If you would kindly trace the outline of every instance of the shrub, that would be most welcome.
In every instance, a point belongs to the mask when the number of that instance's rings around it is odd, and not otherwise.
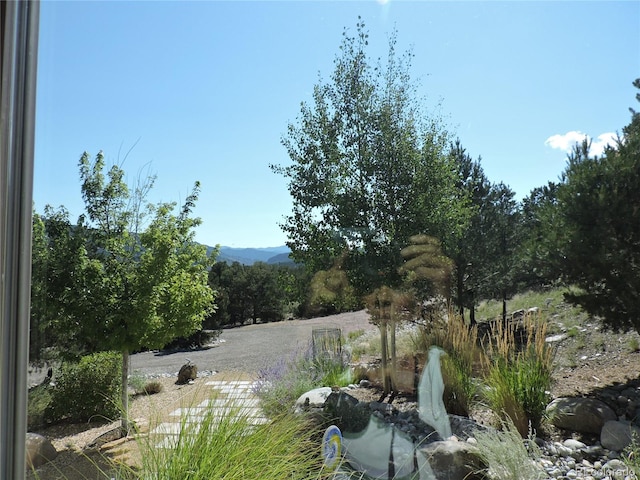
[[[45,413],[47,420],[52,421],[68,420],[73,421],[90,421],[97,418],[108,419],[116,418],[120,412],[119,408],[121,389],[121,354],[113,352],[101,352],[83,357],[76,363],[67,363],[62,365],[60,376],[55,379],[55,387],[51,391],[51,402]]]
[[[130,374],[128,381],[129,387],[133,389],[134,395],[150,395],[159,393],[163,390],[163,385],[159,381],[155,380],[148,380],[138,372],[134,372],[131,376]]]
[[[27,426],[29,430],[41,426],[45,423],[45,413],[51,401],[51,387],[47,384],[40,384],[30,389],[28,393],[27,416]]]
[[[146,381],[145,377],[136,371],[128,377],[128,385],[133,391],[136,396],[144,392],[144,389]]]

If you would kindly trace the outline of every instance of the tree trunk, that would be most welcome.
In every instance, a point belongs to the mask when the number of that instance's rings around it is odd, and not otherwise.
[[[458,268],[456,271],[456,281],[457,297],[459,309],[459,314],[464,320],[464,287],[463,274]]]
[[[122,390],[121,395],[122,408],[121,417],[121,431],[123,436],[129,435],[128,408],[128,381],[129,359],[129,353],[127,349],[122,352],[122,369],[121,386]]]
[[[390,388],[395,392],[397,388],[396,376],[397,370],[396,342],[396,322],[392,321],[390,324],[391,331],[390,338],[391,361],[390,378]]]
[[[507,314],[507,295],[506,290],[502,290],[502,316],[503,324],[505,324],[506,326]]]
[[[470,320],[470,326],[472,327],[476,325],[475,310],[475,296],[472,290],[471,295],[471,300],[469,308]]]
[[[389,394],[391,390],[390,387],[388,363],[388,356],[387,333],[387,320],[381,320],[379,326],[381,337],[381,362],[383,386],[383,392],[385,395]]]

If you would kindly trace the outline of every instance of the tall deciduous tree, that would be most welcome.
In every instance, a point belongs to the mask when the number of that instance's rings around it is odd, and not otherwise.
[[[558,190],[559,209],[564,230],[560,246],[562,254],[560,265],[564,281],[580,288],[581,292],[568,295],[569,299],[579,304],[589,313],[600,316],[606,325],[618,329],[640,331],[640,113],[632,110],[631,123],[625,127],[615,146],[607,148],[601,157],[589,156],[589,143],[585,141],[582,145],[577,146],[569,157],[564,179]],[[635,79],[634,86],[640,89],[640,79]],[[640,93],[635,97],[640,101]]]
[[[165,203],[144,208],[144,196],[154,182],[152,178],[135,187],[132,195],[124,180],[124,171],[114,164],[105,175],[104,157],[100,152],[93,162],[86,152],[79,162],[82,195],[85,205],[85,214],[81,215],[76,225],[71,225],[66,211],[60,210],[45,221],[50,257],[48,267],[50,319],[53,329],[72,336],[73,340],[87,351],[116,350],[123,353],[122,402],[126,413],[128,403],[127,384],[129,352],[143,347],[160,348],[176,337],[189,335],[199,328],[203,320],[213,307],[214,293],[207,283],[207,269],[210,264],[205,247],[194,242],[194,229],[201,221],[191,216],[199,191],[198,182],[178,213],[174,213],[175,205]],[[152,216],[149,225],[142,230],[144,214]],[[123,429],[127,428],[126,415],[123,415]]]
[[[303,103],[296,124],[290,124],[283,141],[292,163],[287,166],[272,166],[273,170],[287,178],[289,191],[293,200],[293,211],[281,226],[288,236],[293,258],[303,263],[313,272],[330,269],[335,259],[347,254],[344,264],[350,280],[360,293],[369,292],[383,284],[394,285],[400,281],[397,270],[402,261],[399,251],[413,234],[428,233],[444,240],[458,230],[464,220],[455,195],[455,172],[446,153],[446,132],[437,118],[427,116],[417,99],[416,86],[410,77],[411,54],[398,55],[395,50],[395,34],[391,39],[386,63],[372,63],[367,55],[368,37],[363,22],[358,22],[355,37],[345,32],[330,82],[319,82],[314,88],[312,105]]]

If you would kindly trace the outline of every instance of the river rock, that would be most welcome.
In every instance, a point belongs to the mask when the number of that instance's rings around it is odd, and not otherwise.
[[[546,411],[549,418],[556,427],[576,432],[600,434],[605,422],[618,419],[615,413],[608,405],[601,401],[593,398],[571,397],[562,397],[554,400],[546,407]]]

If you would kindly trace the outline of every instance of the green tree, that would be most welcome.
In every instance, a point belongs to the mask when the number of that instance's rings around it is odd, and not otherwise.
[[[588,141],[576,147],[569,157],[563,181],[558,190],[559,210],[563,229],[560,246],[561,254],[559,265],[563,280],[567,283],[579,287],[580,291],[567,295],[568,299],[580,305],[589,313],[601,317],[605,325],[617,329],[640,331],[640,113],[631,109],[632,117],[615,146],[607,148],[602,156],[590,157]],[[635,79],[634,86],[640,89],[640,79]],[[640,102],[640,92],[636,97]]]
[[[75,324],[76,312],[72,312],[74,283],[80,284],[79,278],[82,256],[85,248],[82,236],[76,234],[78,228],[70,223],[68,211],[62,207],[55,209],[47,205],[42,215],[34,213],[33,222],[32,274],[31,323],[31,335],[32,345],[36,349],[32,354],[39,359],[42,348],[54,346],[67,358],[77,356],[82,348],[90,350],[78,337],[79,333],[78,328],[72,328]],[[62,305],[67,305],[63,310]]]
[[[507,310],[507,301],[514,292],[514,282],[517,272],[517,254],[520,242],[520,236],[519,227],[520,217],[519,204],[514,200],[515,194],[509,187],[502,183],[492,185],[489,195],[487,207],[482,221],[486,228],[484,235],[489,266],[480,280],[480,287],[486,298],[501,298],[503,307],[502,316],[506,322]]]
[[[217,262],[212,268],[209,274],[210,285],[219,292],[218,309],[214,315],[220,325],[232,325],[241,324],[250,319],[253,324],[258,320],[265,321],[281,321],[284,317],[284,309],[287,297],[282,281],[282,267],[261,262],[257,262],[252,265],[244,265],[234,261],[230,266],[224,262]]]
[[[488,244],[485,237],[487,228],[486,224],[487,218],[486,212],[490,205],[491,184],[485,174],[481,166],[481,159],[474,161],[462,146],[458,138],[451,146],[450,153],[457,170],[458,184],[458,195],[465,201],[469,202],[469,220],[465,225],[462,234],[456,237],[454,242],[448,246],[447,253],[454,263],[454,298],[460,315],[464,317],[465,307],[469,310],[470,323],[475,324],[475,306],[482,292],[481,283],[489,267],[490,257],[487,250]]]
[[[46,342],[44,336],[45,322],[41,321],[46,317],[46,305],[47,307],[46,294],[47,284],[46,280],[47,258],[46,237],[45,224],[41,216],[34,211],[32,217],[32,271],[30,321],[29,356],[29,362],[41,363],[41,355]]]
[[[85,152],[79,162],[82,195],[85,205],[85,214],[81,215],[76,225],[71,225],[66,211],[61,210],[48,219],[48,240],[51,253],[48,267],[52,272],[48,302],[53,307],[49,317],[52,328],[61,334],[68,335],[87,352],[116,350],[122,352],[122,401],[125,413],[128,405],[127,385],[129,352],[143,348],[161,348],[177,336],[188,336],[200,327],[203,320],[213,307],[214,293],[207,283],[207,269],[210,264],[205,247],[194,242],[194,229],[201,221],[191,216],[199,191],[198,182],[178,213],[174,214],[175,204],[144,205],[146,195],[153,183],[153,177],[134,187],[132,195],[124,180],[124,171],[114,164],[104,175],[105,165],[103,154],[99,153],[93,162]],[[126,412],[122,419],[122,428],[127,429]],[[146,215],[151,217],[150,223],[143,229]]]
[[[274,265],[269,265],[263,262],[256,262],[248,268],[248,293],[251,319],[254,325],[259,318],[262,321],[279,321],[283,319],[284,301],[284,292],[280,291],[278,271],[278,267]]]
[[[293,200],[293,211],[282,226],[288,237],[293,259],[305,264],[311,272],[328,271],[336,259],[346,256],[344,264],[349,280],[361,295],[385,284],[393,285],[401,282],[397,270],[402,261],[399,251],[415,233],[428,233],[446,242],[464,223],[464,212],[455,195],[455,172],[446,153],[447,135],[439,119],[427,116],[417,99],[416,84],[410,79],[411,54],[397,55],[395,34],[391,39],[386,63],[372,63],[367,55],[368,37],[363,23],[359,20],[354,37],[345,30],[340,50],[329,82],[320,82],[314,87],[312,104],[303,103],[296,124],[290,124],[283,141],[292,163],[287,166],[272,166],[272,170],[288,179],[288,188]]]
[[[549,181],[547,185],[533,189],[521,203],[521,221],[520,230],[523,234],[519,254],[519,273],[518,280],[519,288],[534,288],[552,284],[558,281],[561,272],[557,270],[559,259],[559,237],[565,229],[560,222],[561,213],[558,204],[557,193],[559,184]]]

